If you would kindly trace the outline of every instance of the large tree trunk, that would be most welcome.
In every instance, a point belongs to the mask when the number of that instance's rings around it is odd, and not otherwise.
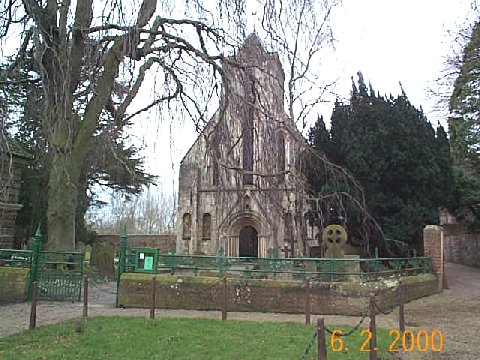
[[[75,219],[78,179],[75,171],[72,171],[72,156],[55,151],[53,154],[52,167],[50,174],[48,189],[48,205],[47,214],[48,236],[47,248],[51,250],[62,251],[71,251],[75,249]]]
[[[44,7],[36,0],[23,0],[25,10],[37,26],[38,34],[35,38],[36,60],[41,71],[45,97],[43,127],[47,137],[52,159],[52,164],[49,177],[47,218],[48,234],[47,249],[58,250],[75,250],[75,220],[80,174],[101,113],[110,99],[119,67],[125,56],[138,46],[141,37],[132,29],[145,27],[155,12],[157,0],[143,0],[137,20],[136,25],[118,36],[111,36],[105,44],[111,44],[102,58],[102,63],[91,69],[85,62],[85,47],[89,40],[86,30],[90,28],[93,16],[93,0],[78,0],[76,4],[73,27],[68,24],[71,1],[59,2],[55,0],[48,0]],[[86,104],[84,111],[80,112],[74,106],[75,93],[82,84],[81,72],[100,71],[100,75],[94,78],[92,95]]]

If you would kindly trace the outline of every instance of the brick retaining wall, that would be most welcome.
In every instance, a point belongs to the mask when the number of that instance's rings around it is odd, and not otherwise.
[[[305,281],[228,278],[227,283],[228,311],[263,312],[296,313],[304,313],[306,296]],[[157,275],[156,304],[157,308],[170,309],[205,310],[222,310],[223,289],[222,280],[215,277],[194,277],[174,275]],[[325,283],[313,282],[310,290],[311,308],[313,314],[361,315],[368,303],[369,292],[379,290],[388,286],[375,283],[362,284],[350,282]],[[152,275],[127,273],[122,275],[119,290],[119,305],[125,307],[149,308],[151,299],[151,283]],[[406,302],[438,292],[438,281],[435,275],[428,274],[404,278]],[[397,305],[397,292],[389,291],[378,297],[379,306],[384,309]]]
[[[176,234],[155,234],[151,235],[137,234],[128,234],[127,239],[127,246],[136,247],[151,247],[160,249],[160,253],[166,253],[171,251],[176,242]],[[121,237],[119,234],[115,234],[111,235],[107,234],[108,235],[97,235],[97,242],[105,242],[113,244],[118,251],[120,247],[120,241]]]

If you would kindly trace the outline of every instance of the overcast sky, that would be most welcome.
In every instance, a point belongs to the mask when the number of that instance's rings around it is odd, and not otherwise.
[[[346,81],[360,69],[366,81],[371,81],[375,90],[379,90],[382,94],[391,92],[395,95],[399,93],[399,84],[400,80],[411,102],[417,107],[421,105],[431,122],[443,121],[444,114],[437,114],[433,111],[439,98],[433,98],[428,89],[437,89],[436,80],[445,68],[445,59],[451,52],[453,37],[448,32],[454,32],[472,21],[473,13],[470,9],[471,0],[404,0],[400,1],[384,0],[344,0],[343,5],[336,14],[335,33],[338,39],[336,56],[343,69],[343,83],[336,88],[339,93],[348,92],[351,87]]]
[[[422,106],[429,120],[436,125],[439,120],[445,125],[445,113],[435,111],[439,98],[433,97],[429,90],[438,88],[436,80],[445,68],[445,60],[452,50],[453,36],[449,34],[470,23],[473,16],[470,6],[470,0],[343,0],[342,5],[334,13],[333,31],[335,39],[335,51],[330,59],[326,59],[322,71],[339,79],[335,88],[336,95],[332,96],[322,109],[322,114],[328,123],[336,96],[347,100],[351,89],[351,77],[361,70],[367,83],[371,82],[374,89],[382,94],[392,94],[396,97],[400,92],[400,81],[411,102],[417,107]],[[170,192],[176,191],[179,162],[197,137],[193,125],[189,123],[165,123],[154,129],[150,126],[137,128],[138,139],[146,145],[147,166],[150,171],[160,176],[163,191]]]
[[[432,96],[430,89],[437,90],[438,85],[435,80],[441,76],[444,69],[446,57],[452,52],[453,35],[448,35],[471,23],[474,16],[469,0],[342,0],[342,4],[333,13],[333,34],[336,40],[335,49],[330,58],[326,59],[320,70],[329,78],[339,78],[333,94],[320,112],[328,123],[335,98],[348,99],[351,88],[351,76],[355,77],[358,70],[362,71],[365,80],[372,83],[374,89],[382,94],[391,94],[396,95],[400,93],[399,81],[403,87],[411,102],[417,107],[422,106],[429,120],[436,125],[438,121],[445,123],[446,113],[434,112],[439,99]],[[163,191],[170,193],[176,192],[179,162],[198,136],[191,122],[166,121],[158,122],[154,112],[148,115],[152,121],[138,121],[134,131],[137,142],[146,146],[144,153],[147,171],[159,176],[159,182]],[[1,44],[2,54],[8,47],[19,45],[14,36]]]

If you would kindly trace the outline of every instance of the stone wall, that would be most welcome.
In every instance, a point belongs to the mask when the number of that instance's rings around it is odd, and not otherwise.
[[[447,232],[444,237],[444,253],[445,261],[466,265],[480,267],[480,234],[472,233],[449,234]]]
[[[151,247],[160,249],[160,253],[164,253],[172,251],[172,247],[176,244],[176,234],[157,234],[153,235],[133,234],[129,234],[127,237],[127,246],[136,247]],[[120,242],[121,236],[118,234],[111,235],[97,235],[97,241],[101,243],[102,242],[109,243],[114,245],[117,251],[120,249]]]
[[[27,295],[29,277],[30,269],[11,267],[0,267],[0,302],[26,301]]]
[[[443,261],[456,263],[464,265],[480,267],[480,233],[469,233],[466,228],[458,224],[446,224],[441,227],[434,225],[428,225],[424,230],[424,252],[425,256],[432,255],[433,266],[436,273],[442,280],[443,272]]]
[[[228,278],[227,283],[227,302],[228,311],[293,313],[305,313],[306,290],[304,281],[284,281],[276,280]],[[213,310],[222,310],[223,288],[222,280],[215,277],[193,277],[170,275],[156,275],[156,307],[166,309]],[[328,283],[312,282],[310,292],[311,310],[313,314],[361,315],[368,304],[370,291],[379,291],[387,286],[375,283],[360,284],[356,283]],[[122,275],[118,294],[120,306],[146,308],[150,307],[152,275],[127,273]],[[438,281],[436,276],[429,274],[409,277],[404,278],[406,302],[438,292]],[[397,293],[387,291],[378,298],[379,306],[385,309],[395,306],[397,302]]]

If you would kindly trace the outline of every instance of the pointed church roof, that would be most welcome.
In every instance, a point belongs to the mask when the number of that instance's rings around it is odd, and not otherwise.
[[[255,47],[260,48],[264,50],[264,48],[262,42],[256,33],[254,32],[247,36],[241,48],[242,49],[248,47]]]
[[[236,57],[249,57],[263,55],[269,53],[265,49],[261,40],[256,33],[249,34],[240,48]]]

